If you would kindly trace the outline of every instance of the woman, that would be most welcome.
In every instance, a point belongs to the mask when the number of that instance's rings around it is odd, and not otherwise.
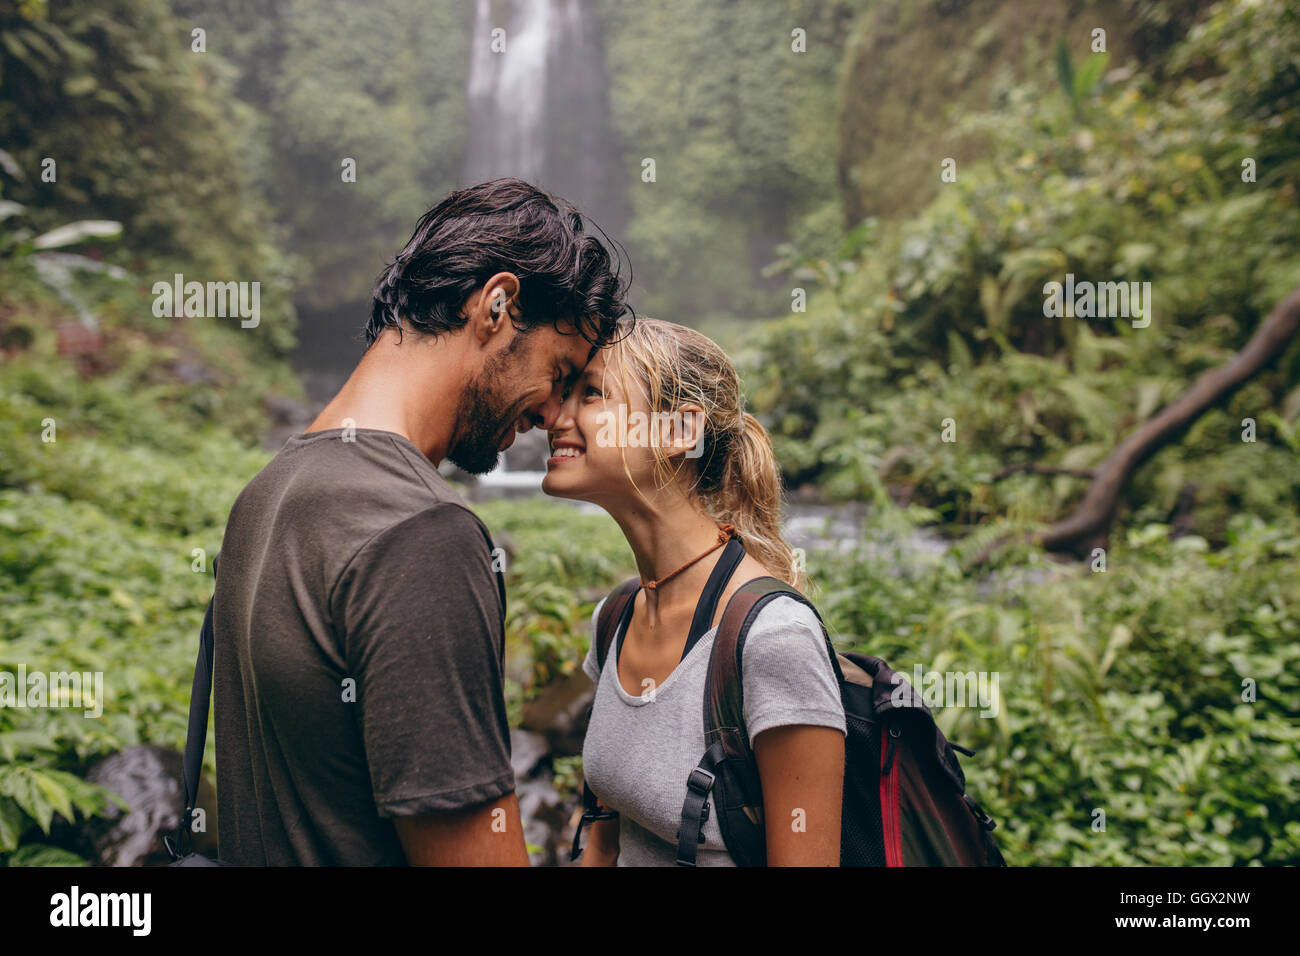
[[[599,685],[583,752],[586,779],[603,806],[618,816],[592,824],[583,865],[673,865],[686,781],[705,749],[701,707],[713,635],[730,596],[749,579],[773,575],[799,588],[803,581],[780,530],[780,480],[769,439],[758,421],[742,411],[736,370],[721,348],[694,330],[658,320],[640,319],[610,347],[599,351],[569,392],[549,435],[552,451],[542,488],[550,495],[598,503],[617,521],[633,550],[642,582],[624,631],[614,639],[602,671],[598,673],[594,642],[583,669]],[[789,597],[776,597],[759,612],[744,644],[743,712],[761,781],[768,865],[839,865],[845,716],[819,620],[811,610]],[[744,546],[743,558],[722,591],[710,629],[687,649],[687,633],[711,571],[726,551],[722,545],[734,534]],[[696,865],[735,865],[723,842],[715,814],[708,815]]]

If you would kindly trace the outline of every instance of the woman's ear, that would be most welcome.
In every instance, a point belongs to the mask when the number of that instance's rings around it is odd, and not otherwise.
[[[659,414],[660,440],[668,457],[672,458],[681,456],[687,459],[699,459],[703,453],[706,416],[702,408],[696,405],[687,405],[672,413],[663,413]]]

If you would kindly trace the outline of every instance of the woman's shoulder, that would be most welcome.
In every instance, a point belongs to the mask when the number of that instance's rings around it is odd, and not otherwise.
[[[780,592],[767,603],[764,610],[775,608],[789,614],[800,613],[815,621],[819,620],[818,613],[814,608],[816,603],[801,592],[794,590]]]
[[[839,686],[831,660],[832,651],[816,612],[794,596],[780,595],[766,603],[755,618],[746,637],[742,657],[744,715],[751,742],[760,733],[775,726],[796,725],[825,726],[845,731],[845,719]]]
[[[749,635],[792,628],[812,631],[820,639],[823,635],[821,619],[805,597],[786,593],[782,593],[768,600],[759,611],[751,624]]]
[[[743,672],[747,673],[760,667],[777,671],[790,664],[800,664],[818,668],[824,663],[827,674],[832,674],[826,634],[817,613],[806,604],[792,596],[781,595],[766,602],[753,620],[745,637],[743,648]]]

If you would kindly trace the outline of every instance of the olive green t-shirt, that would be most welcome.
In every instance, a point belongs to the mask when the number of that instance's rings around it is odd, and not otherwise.
[[[239,495],[231,511],[220,552],[214,608],[214,697],[220,859],[242,865],[401,865],[406,861],[391,818],[455,810],[498,798],[514,789],[503,681],[505,595],[490,536],[428,459],[408,439],[388,431],[334,429],[295,435]]]

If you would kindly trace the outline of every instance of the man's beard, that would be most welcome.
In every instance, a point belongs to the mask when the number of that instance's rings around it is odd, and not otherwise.
[[[506,353],[490,361],[488,365],[463,391],[459,402],[456,419],[464,428],[464,432],[449,451],[447,457],[453,464],[469,474],[484,475],[495,468],[500,454],[500,446],[507,431],[514,428],[522,411],[500,399],[500,392],[507,387],[510,355],[513,349],[508,349]]]

